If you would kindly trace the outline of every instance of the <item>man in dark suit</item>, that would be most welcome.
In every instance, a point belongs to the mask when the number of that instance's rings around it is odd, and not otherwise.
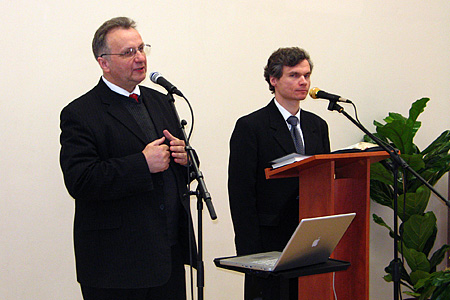
[[[174,113],[170,107],[168,97],[154,90],[137,85],[146,78],[147,64],[146,55],[150,46],[145,44],[135,27],[135,22],[127,18],[119,17],[107,21],[96,31],[92,45],[94,54],[103,72],[103,76],[94,88],[65,107],[61,113],[61,146],[60,161],[66,186],[75,201],[74,239],[77,275],[84,299],[106,300],[141,299],[186,299],[184,264],[189,260],[188,238],[194,234],[188,231],[190,219],[188,199],[186,195],[188,178],[186,166],[188,162],[184,141],[176,137],[182,135]]]
[[[267,106],[239,119],[236,124],[230,142],[229,174],[228,185],[230,207],[234,227],[237,255],[243,255],[271,251],[281,251],[287,243],[299,222],[298,199],[299,186],[296,178],[265,180],[264,169],[271,166],[269,162],[275,159],[294,152],[311,155],[331,152],[326,122],[315,114],[300,109],[300,102],[306,98],[310,87],[310,77],[313,65],[307,52],[297,47],[292,48],[280,48],[270,56],[264,74],[269,87],[275,97]],[[246,276],[245,285],[245,299],[277,299],[278,288],[276,282],[264,280],[254,276]],[[291,125],[288,120],[291,115],[300,119],[298,125]],[[290,295],[291,299],[297,299],[296,285],[291,283],[292,289]],[[297,148],[294,139],[298,139]]]

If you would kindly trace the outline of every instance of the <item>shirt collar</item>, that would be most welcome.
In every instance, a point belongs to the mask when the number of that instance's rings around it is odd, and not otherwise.
[[[131,93],[124,89],[110,82],[103,76],[102,75],[102,79],[107,86],[113,91],[117,93],[126,97],[129,97],[130,94],[138,94],[136,95],[140,96],[140,89],[138,85],[137,84],[135,88]]]
[[[285,121],[287,122],[287,120],[291,115],[292,114],[288,111],[282,106],[278,102],[275,97],[274,100],[275,104],[282,115]],[[295,116],[300,120],[300,114],[301,108],[299,108],[299,110]]]

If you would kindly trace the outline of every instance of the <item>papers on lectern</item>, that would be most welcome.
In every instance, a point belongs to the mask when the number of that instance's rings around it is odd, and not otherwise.
[[[270,162],[272,164],[272,168],[275,169],[283,166],[288,165],[292,163],[300,161],[307,158],[312,157],[310,156],[303,155],[296,153],[292,153],[274,160]]]

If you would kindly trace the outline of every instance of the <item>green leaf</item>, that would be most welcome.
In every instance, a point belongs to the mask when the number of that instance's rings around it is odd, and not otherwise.
[[[431,280],[431,285],[437,287],[433,293],[431,298],[429,299],[440,300],[445,300],[450,299],[450,272],[448,271],[443,271],[439,272],[433,273],[429,280],[430,282]]]
[[[407,248],[413,249],[419,252],[422,252],[429,238],[433,233],[436,227],[436,218],[433,212],[428,212],[422,216],[420,215],[412,215],[403,225],[403,240]]]
[[[425,165],[423,168],[418,170],[418,173],[433,186],[434,186],[439,179],[450,170],[450,130],[445,131],[435,140],[422,152]]]
[[[432,280],[432,284],[436,286],[441,286],[450,283],[450,270],[444,270],[446,271],[441,271],[433,273],[430,279]]]
[[[401,156],[406,163],[413,169],[417,171],[425,167],[425,161],[423,160],[423,156],[424,155],[415,153],[413,154],[402,154]]]
[[[415,290],[416,289],[418,289],[422,286],[416,284],[420,281],[418,280],[423,280],[420,282],[423,282],[430,277],[430,273],[427,272],[422,270],[415,270],[417,271],[412,271],[410,275],[411,279],[412,283],[413,282]]]
[[[421,296],[420,295],[419,300],[428,300],[433,293],[436,288],[437,287],[431,286],[427,288],[422,291]]]
[[[446,154],[449,155],[448,150],[449,152],[450,146],[450,130],[446,130],[437,138],[424,150],[423,149],[422,153],[425,157],[430,156],[432,157],[436,155]]]
[[[428,275],[426,276],[422,276],[422,278],[419,278],[414,286],[414,289],[417,290],[418,290],[427,286],[431,285],[432,279],[434,274],[431,274],[427,272]],[[419,272],[424,272],[422,271],[416,271]]]
[[[374,136],[387,144],[389,144],[389,141],[383,136],[375,132],[376,133],[372,133]],[[364,135],[363,141],[372,143],[377,144],[372,138],[367,135]],[[374,125],[377,127],[380,126],[384,126],[376,121],[374,121]]]
[[[390,226],[386,224],[384,220],[382,218],[375,214],[373,214],[373,218],[374,222],[381,226],[382,226],[388,229],[390,233],[390,234],[392,238],[394,233]]]
[[[436,288],[436,287],[431,284],[431,279],[434,275],[427,273],[427,275],[423,273],[423,278],[419,279],[417,283],[417,284],[414,285],[414,290],[420,292],[418,298],[418,299],[422,300],[426,300],[430,298],[433,292]]]
[[[370,180],[370,195],[371,199],[380,204],[388,207],[392,208],[393,191],[391,186],[387,184],[380,182],[381,181]]]
[[[403,265],[403,263],[399,262],[400,272],[401,277],[400,278],[400,283],[409,289],[414,290],[413,285],[410,277],[407,271]],[[392,278],[394,261],[393,259],[388,266],[384,269],[387,274],[383,277],[386,281],[391,280],[392,282]]]
[[[376,127],[380,127],[385,126],[383,124],[375,120],[374,119],[373,123]]]
[[[371,171],[370,169],[371,175],[371,180],[376,180],[384,183],[390,185],[393,183],[393,175],[391,171],[387,170],[385,166],[379,162],[378,162],[371,165]]]
[[[414,249],[410,249],[405,246],[403,246],[403,254],[408,264],[408,265],[411,269],[412,273],[418,271],[429,272],[430,270],[430,264],[425,254]],[[415,284],[417,282],[411,281]],[[419,273],[414,273],[417,274]],[[411,279],[412,280],[412,276]]]
[[[374,125],[376,126],[376,131],[379,136],[383,136],[384,140],[390,140],[395,148],[399,149],[402,154],[412,154],[418,152],[417,146],[413,143],[413,139],[421,125],[421,122],[417,121],[418,116],[423,112],[429,99],[430,98],[423,98],[415,101],[412,105],[409,111],[409,117],[407,118],[398,113],[390,112],[384,120],[386,124],[381,124],[380,122],[374,121]]]
[[[395,121],[399,121],[406,124],[407,118],[406,119],[403,115],[399,114],[401,113],[389,112],[388,116],[383,120],[388,124],[389,124]]]
[[[431,299],[430,297],[430,300],[446,300],[450,299],[450,284],[445,285],[445,286],[437,288],[434,292]]]
[[[434,252],[430,260],[430,266],[432,269],[434,268],[442,262],[445,257],[445,255],[450,248],[450,245],[444,244],[441,248]],[[450,277],[449,275],[449,279],[450,281]]]
[[[416,122],[418,117],[424,110],[428,101],[431,99],[427,98],[422,98],[420,99],[415,101],[412,105],[409,111],[409,117],[407,121],[408,125],[413,127],[413,138],[420,127],[420,122]]]
[[[401,153],[406,154],[412,154],[413,134],[413,128],[407,126],[403,120],[392,120],[392,122],[386,124],[382,127],[377,127],[377,132],[382,135],[383,135],[389,139],[397,149],[399,149]]]
[[[417,293],[406,291],[402,293],[404,293],[404,294],[414,297],[414,299],[418,299],[416,298],[420,297],[421,294],[419,293]]]
[[[417,154],[407,155],[400,155],[403,159],[408,165],[408,166],[422,176],[420,173],[420,170],[424,170],[426,166],[425,162],[421,153]],[[409,192],[415,192],[418,188],[420,186],[424,184],[415,176],[415,175],[408,171],[405,171],[406,177],[405,181],[406,185],[406,190]],[[401,190],[401,194],[405,191]],[[402,184],[404,183],[401,180]]]
[[[424,186],[420,186],[415,193],[408,193],[399,195],[398,200],[398,213],[401,220],[405,222],[409,220],[412,215],[422,215],[425,211],[425,210],[428,205],[429,200],[431,193],[429,189]],[[406,196],[406,203],[405,200],[405,194]]]
[[[428,257],[433,247],[436,240],[437,234],[437,225],[434,229],[432,234],[428,239],[424,248],[422,252]],[[436,271],[432,269],[431,269],[431,271]]]

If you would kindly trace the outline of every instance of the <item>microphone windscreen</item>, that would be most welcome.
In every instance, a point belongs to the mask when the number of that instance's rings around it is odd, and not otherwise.
[[[310,88],[309,94],[313,99],[317,99],[317,94],[320,90],[319,88],[315,87],[311,89]]]
[[[158,78],[162,76],[159,72],[152,72],[150,75],[150,80],[155,83],[157,83]]]

